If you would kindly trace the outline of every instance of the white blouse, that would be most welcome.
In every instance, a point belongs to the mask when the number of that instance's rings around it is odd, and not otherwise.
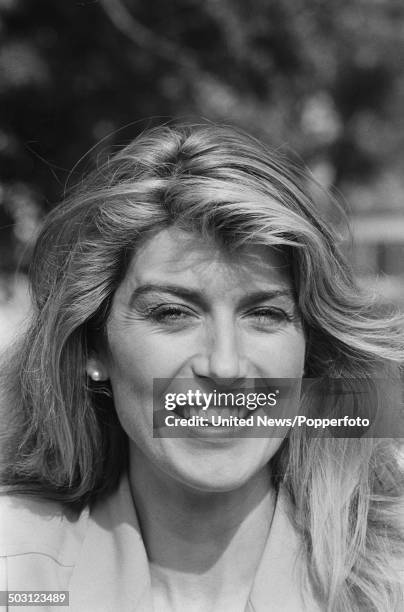
[[[116,492],[106,499],[95,504],[91,512],[86,508],[79,515],[67,512],[58,503],[39,500],[27,496],[0,494],[0,591],[69,591],[69,607],[29,606],[30,611],[40,610],[78,612],[153,612],[149,566],[130,490],[128,478],[124,475]],[[287,495],[280,490],[271,528],[250,594],[246,612],[322,612],[310,586],[304,579],[304,559],[300,540],[287,515]],[[0,606],[0,611],[8,610],[7,606]]]

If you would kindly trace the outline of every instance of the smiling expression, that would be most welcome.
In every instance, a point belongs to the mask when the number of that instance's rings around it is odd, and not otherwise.
[[[241,381],[247,378],[301,378],[304,370],[305,338],[287,263],[281,251],[266,247],[246,247],[231,255],[193,235],[172,227],[161,231],[145,243],[133,257],[126,275],[114,296],[107,326],[107,347],[96,355],[110,379],[115,406],[122,426],[129,436],[131,455],[164,476],[196,489],[209,491],[230,490],[240,486],[265,466],[283,441],[278,438],[153,438],[153,378],[165,378],[173,384],[180,379],[192,380],[198,388],[226,381]]]

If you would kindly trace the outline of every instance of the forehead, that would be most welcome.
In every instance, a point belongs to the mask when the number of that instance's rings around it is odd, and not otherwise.
[[[143,284],[170,281],[180,282],[186,285],[207,289],[216,285],[224,291],[236,286],[240,288],[255,286],[260,287],[277,285],[291,287],[290,269],[285,254],[275,247],[257,246],[246,246],[231,253],[216,245],[211,241],[205,241],[200,235],[183,231],[176,227],[171,227],[162,230],[144,243],[135,254],[130,263],[124,282],[134,288]]]

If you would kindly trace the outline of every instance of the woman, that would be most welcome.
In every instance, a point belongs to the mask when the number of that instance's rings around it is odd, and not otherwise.
[[[187,389],[193,393],[250,389],[251,381],[319,379],[372,380],[377,376],[399,381],[404,344],[397,318],[378,316],[375,306],[357,289],[335,235],[309,197],[307,183],[280,158],[253,139],[226,127],[164,127],[144,133],[85,180],[74,193],[48,216],[35,248],[31,274],[35,311],[34,319],[5,376],[7,426],[4,436],[2,567],[4,590],[69,590],[71,610],[202,611],[402,611],[403,532],[400,525],[403,482],[393,441],[385,439],[312,436],[305,428],[279,428],[274,435],[240,435],[241,427],[214,430],[213,421],[221,406],[205,410],[207,425],[169,435],[159,420],[164,409],[153,388],[156,379],[173,399]],[[177,402],[175,415],[189,420],[193,402]],[[232,416],[244,414],[233,408]]]

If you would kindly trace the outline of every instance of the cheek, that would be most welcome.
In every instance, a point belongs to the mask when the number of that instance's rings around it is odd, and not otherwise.
[[[256,354],[262,366],[271,377],[276,378],[300,378],[303,373],[305,361],[305,352],[306,344],[303,332],[296,330],[289,330],[289,331],[272,336],[270,340],[261,342],[260,345],[255,347]]]
[[[146,449],[146,441],[152,436],[153,410],[152,381],[144,356],[140,357],[141,353],[128,347],[127,343],[110,343],[109,372],[114,404],[119,422],[131,441],[136,443],[141,448]]]
[[[181,364],[181,358],[182,352],[176,343],[169,337],[163,338],[157,334],[136,333],[133,329],[117,329],[111,326],[108,331],[108,340],[109,348],[107,360],[114,402],[118,417],[122,426],[131,439],[136,441],[142,446],[142,439],[151,434],[153,419],[153,381],[157,378],[174,378]]]
[[[180,365],[187,353],[187,347],[174,336],[164,336],[158,333],[145,333],[132,329],[121,330],[117,333],[112,328],[109,337],[109,370],[115,378],[120,377],[130,378],[141,386],[147,385],[151,386],[154,378],[168,378],[172,376]]]
[[[112,389],[114,404],[120,423],[131,439],[137,431],[148,428],[149,416],[152,412],[147,406],[147,398],[151,396],[152,388],[152,380],[145,347],[141,339],[136,338],[129,330],[121,329],[117,326],[110,326],[108,330],[108,343],[107,366]]]

